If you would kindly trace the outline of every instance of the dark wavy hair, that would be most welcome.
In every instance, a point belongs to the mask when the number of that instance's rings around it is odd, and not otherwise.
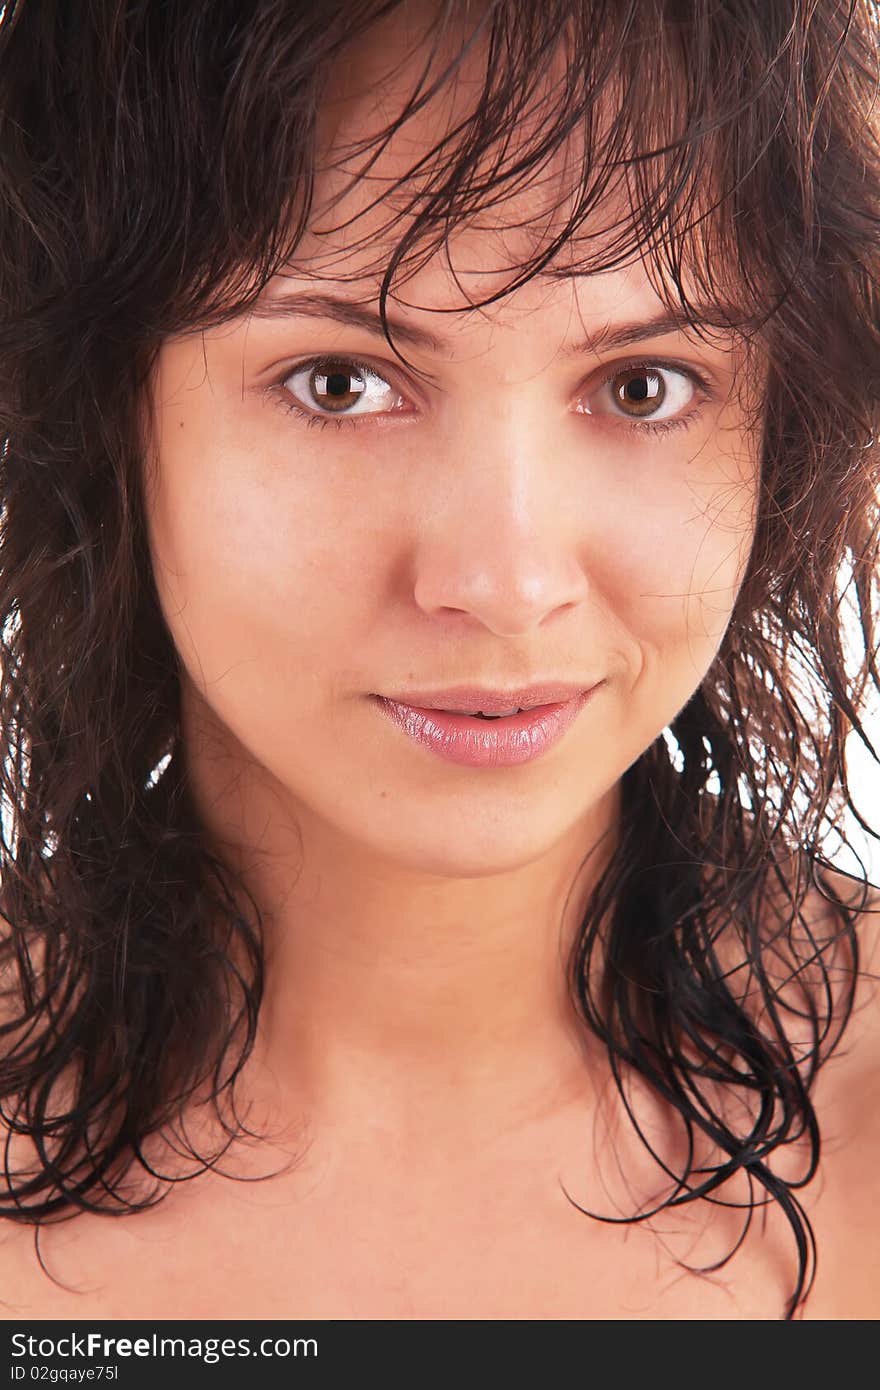
[[[595,273],[645,251],[663,301],[699,328],[708,301],[722,323],[766,354],[759,512],[747,571],[718,656],[688,704],[622,776],[619,839],[588,902],[569,967],[572,996],[587,1029],[601,1039],[633,1125],[627,1077],[649,1087],[681,1122],[692,1159],[671,1180],[662,1208],[722,1196],[730,1178],[748,1182],[743,1235],[757,1204],[778,1202],[797,1240],[797,1276],[784,1316],[800,1311],[815,1277],[815,1237],[796,1190],[814,1176],[821,1148],[811,1085],[849,1020],[859,968],[857,923],[876,884],[834,871],[822,848],[847,811],[873,836],[848,787],[844,742],[855,731],[879,762],[861,721],[878,673],[880,171],[877,8],[865,0],[437,0],[425,15],[423,75],[389,128],[345,150],[346,167],[364,172],[384,141],[450,80],[465,52],[483,63],[483,90],[385,200],[396,249],[380,271],[381,313],[397,282],[446,246],[452,230],[540,179],[549,159],[567,150],[569,179],[553,233],[540,234],[499,295],[537,275]],[[179,662],[154,590],[143,515],[144,407],[158,350],[168,335],[210,327],[249,310],[270,279],[294,259],[312,209],[322,100],[339,55],[371,25],[410,7],[397,0],[102,0],[8,0],[0,12],[0,569],[3,834],[0,855],[3,996],[0,1113],[6,1127],[4,1216],[39,1225],[83,1211],[132,1212],[156,1204],[169,1188],[146,1154],[149,1137],[179,1131],[192,1097],[206,1094],[230,1141],[250,1131],[234,1106],[235,1082],[254,1045],[264,981],[263,924],[257,904],[210,844],[187,783],[181,746]],[[617,179],[631,205],[600,245],[583,230]],[[799,1140],[810,1153],[802,1179],[782,1180],[770,1159]],[[816,891],[824,901],[821,930],[803,908]],[[152,1190],[137,1200],[126,1183],[148,1173]],[[201,1171],[219,1159],[182,1145]],[[695,1158],[700,1142],[718,1156],[709,1168]],[[858,905],[838,885],[859,884]],[[853,652],[848,611],[861,635]]]

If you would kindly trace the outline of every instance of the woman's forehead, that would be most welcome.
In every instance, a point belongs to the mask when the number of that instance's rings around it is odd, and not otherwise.
[[[650,320],[680,298],[665,266],[649,247],[635,244],[625,256],[614,257],[613,238],[632,223],[619,198],[609,194],[608,206],[602,205],[577,237],[557,248],[550,262],[516,284],[512,283],[519,269],[539,258],[543,245],[535,229],[524,224],[505,226],[478,215],[451,228],[442,243],[394,276],[387,296],[387,313],[399,323],[424,321],[435,315],[425,330],[459,343],[477,327],[494,326],[537,329],[544,322],[551,332],[582,340],[600,332],[606,324],[622,320]],[[259,304],[305,296],[312,308],[322,296],[375,309],[379,302],[383,279],[407,221],[388,217],[387,208],[369,206],[369,196],[356,184],[336,206],[337,225],[329,219],[306,230],[292,259],[273,277],[260,297]],[[736,311],[726,300],[719,282],[717,300],[705,298],[684,261],[680,269],[680,281],[696,318],[710,326]],[[598,270],[582,264],[585,242],[591,258],[600,262]]]
[[[429,192],[429,165],[441,125],[431,102],[411,116],[380,145],[380,125],[393,118],[391,97],[378,107],[374,93],[353,97],[349,120],[364,142],[375,140],[362,154],[350,155],[346,132],[341,130],[337,146],[326,147],[317,162],[310,219],[285,275],[348,286],[347,293],[364,301],[376,300],[383,276],[403,235],[412,228]],[[507,190],[491,191],[458,219],[447,219],[439,239],[436,225],[427,227],[438,242],[426,259],[421,254],[424,243],[415,242],[415,265],[405,264],[395,278],[395,299],[443,311],[464,310],[504,292],[521,266],[536,262],[569,221],[581,173],[575,167],[583,155],[583,140],[572,134],[567,147],[553,152],[535,176]],[[601,200],[577,232],[557,247],[547,268],[513,291],[516,304],[525,312],[554,300],[577,305],[585,246],[600,263],[632,226],[633,214],[623,171],[610,171]],[[614,270],[591,276],[591,297],[612,302],[621,295],[659,302],[651,283],[652,254],[645,247],[633,245]],[[509,163],[539,135],[525,124],[513,134],[504,155]],[[363,102],[363,119],[356,107]]]
[[[319,145],[325,149],[340,142],[357,141],[362,134],[374,133],[396,118],[415,93],[433,91],[429,99],[436,135],[442,127],[437,125],[444,113],[447,119],[478,101],[486,60],[485,38],[472,39],[479,20],[478,7],[473,7],[469,20],[464,14],[448,14],[442,31],[434,24],[439,6],[424,0],[395,6],[391,13],[370,23],[344,46],[327,74],[319,116]],[[454,67],[454,81],[437,81]]]
[[[467,48],[469,29],[459,16],[442,34],[426,36],[435,6],[422,3],[400,9],[359,36],[333,70],[319,112],[309,218],[288,270],[297,276],[346,284],[357,299],[373,300],[403,236],[415,234],[394,276],[395,290],[407,303],[462,310],[504,291],[525,265],[539,267],[536,280],[514,291],[523,309],[553,298],[579,301],[576,284],[561,291],[558,279],[591,275],[591,300],[621,295],[640,297],[642,309],[657,305],[660,283],[674,287],[637,228],[632,169],[618,156],[602,165],[597,154],[623,100],[619,83],[610,75],[588,123],[574,121],[562,140],[547,137],[550,124],[559,120],[560,86],[566,79],[563,47],[519,103],[488,117],[483,104],[487,58],[486,35]],[[690,263],[699,252],[684,241],[680,270],[682,286],[688,291]],[[468,125],[481,127],[480,158],[470,159]],[[595,189],[584,216],[584,189]]]
[[[501,345],[510,330],[542,351],[552,337],[561,351],[584,349],[594,339],[599,350],[604,329],[624,322],[643,323],[659,317],[666,309],[642,261],[590,276],[550,277],[537,275],[493,303],[483,303],[508,282],[509,274],[477,269],[461,275],[453,274],[445,257],[437,252],[389,299],[387,310],[393,336],[403,347],[420,332],[434,340],[429,346],[441,356],[456,358],[490,337],[495,345]],[[327,304],[328,316],[344,322],[346,306],[376,312],[379,296],[377,277],[366,274],[355,282],[336,281],[331,276],[313,277],[295,265],[274,278],[258,302],[255,312],[270,311],[273,306],[285,306],[293,314],[298,307],[310,316],[320,317],[322,305]]]

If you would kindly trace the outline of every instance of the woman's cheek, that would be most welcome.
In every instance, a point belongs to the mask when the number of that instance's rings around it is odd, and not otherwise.
[[[702,680],[724,637],[746,567],[753,540],[756,490],[752,457],[745,448],[734,464],[727,455],[703,453],[700,467],[670,469],[667,457],[661,485],[645,486],[625,499],[618,494],[616,504],[606,512],[599,542],[584,562],[590,564],[596,600],[604,606],[629,652],[634,676],[652,665],[659,680],[661,664],[667,668],[665,677],[682,691],[682,700]]]

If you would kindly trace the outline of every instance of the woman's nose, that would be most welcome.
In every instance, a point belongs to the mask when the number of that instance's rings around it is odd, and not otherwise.
[[[499,635],[519,635],[542,624],[551,614],[582,602],[590,589],[582,561],[584,544],[575,471],[560,435],[533,421],[518,421],[513,413],[493,419],[450,448],[451,462],[434,474],[443,479],[426,500],[415,553],[414,597],[422,610],[432,615],[455,612],[467,615]],[[585,474],[579,476],[582,491]]]

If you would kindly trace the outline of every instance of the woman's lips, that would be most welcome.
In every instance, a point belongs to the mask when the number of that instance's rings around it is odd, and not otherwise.
[[[415,742],[447,761],[471,767],[492,767],[513,766],[533,761],[544,753],[565,734],[599,685],[597,685],[566,702],[542,705],[515,715],[485,720],[478,717],[407,705],[378,695],[372,697],[381,711]]]

